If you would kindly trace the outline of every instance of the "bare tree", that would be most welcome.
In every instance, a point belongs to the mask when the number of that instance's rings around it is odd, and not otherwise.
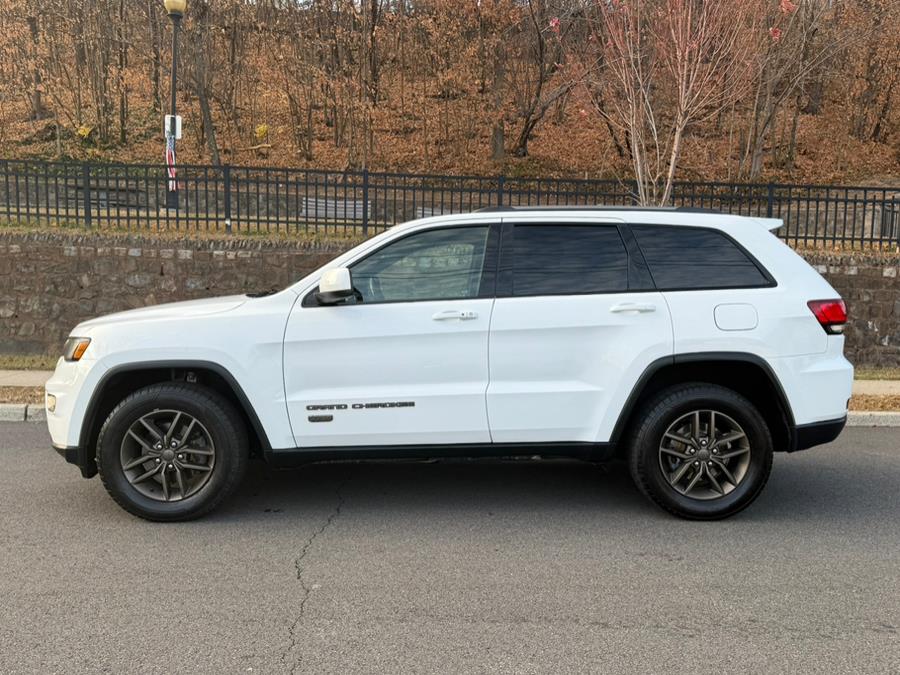
[[[638,179],[636,198],[653,204],[668,200],[675,178],[725,176],[756,180],[765,175],[813,180],[833,174],[835,165],[874,166],[881,176],[894,171],[900,120],[900,43],[896,38],[900,0],[369,0],[191,0],[183,25],[179,110],[194,131],[180,147],[183,161],[256,161],[340,168],[375,168],[476,173],[502,170],[526,172],[536,168]],[[0,131],[3,154],[158,161],[171,29],[160,0],[39,0],[23,12],[9,0],[0,1]],[[559,141],[569,136],[579,138],[578,148]],[[818,142],[826,133],[835,143]]]
[[[900,2],[893,0],[857,0],[847,3],[845,18],[847,23],[855,27],[855,32],[863,32],[871,37],[849,48],[846,53],[847,61],[851,68],[851,82],[846,91],[848,95],[847,103],[852,110],[851,133],[860,141],[886,142],[892,109],[895,104],[895,93],[900,87],[900,44],[897,39],[891,39],[900,24]]]
[[[563,71],[564,53],[561,44],[561,35],[569,24],[570,16],[560,15],[563,7],[553,6],[546,0],[528,0],[512,43],[515,53],[510,63],[508,80],[512,90],[519,130],[511,154],[520,157],[528,156],[528,144],[537,126],[556,102],[574,88],[577,82]]]
[[[219,148],[210,103],[214,89],[213,72],[214,54],[212,37],[214,29],[211,23],[211,8],[206,0],[196,0],[192,7],[194,21],[191,31],[185,35],[185,52],[188,58],[184,59],[186,72],[192,92],[196,95],[199,103],[202,123],[201,138],[205,138],[212,162],[216,165],[220,164]]]
[[[605,92],[606,121],[626,136],[637,189],[636,197],[641,204],[665,204],[669,202],[685,135],[689,127],[712,117],[738,97],[746,86],[750,68],[746,48],[758,3],[704,2],[700,0],[610,0],[596,4],[591,41],[596,47],[596,56],[588,65],[588,77],[593,80],[594,90]]]
[[[738,176],[756,179],[762,173],[764,154],[780,111],[802,87],[808,76],[835,54],[836,43],[823,37],[821,30],[829,9],[827,2],[804,2],[798,6],[789,0],[784,0],[757,18],[757,27],[752,33],[755,39],[748,49],[755,55],[751,107],[744,136],[743,148],[738,166]]]

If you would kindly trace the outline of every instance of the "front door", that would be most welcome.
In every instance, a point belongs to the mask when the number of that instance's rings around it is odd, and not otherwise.
[[[312,293],[296,304],[289,319],[284,342],[285,391],[291,424],[298,447],[349,447],[490,442],[485,400],[488,378],[488,331],[493,303],[496,245],[490,245],[500,233],[483,224],[421,230],[392,241],[350,266],[354,286],[362,299],[347,305],[318,306]]]

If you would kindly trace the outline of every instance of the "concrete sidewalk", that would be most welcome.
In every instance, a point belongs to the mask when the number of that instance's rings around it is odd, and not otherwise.
[[[23,370],[0,370],[0,386],[23,387],[44,386],[45,382],[51,377],[53,371]]]
[[[894,380],[855,380],[853,387],[853,394],[858,395],[876,395],[880,396],[893,395],[900,395],[900,381]]]
[[[52,371],[20,370],[0,370],[0,386],[24,387],[29,386],[43,386],[52,374]],[[900,395],[900,380],[854,380],[853,395]]]

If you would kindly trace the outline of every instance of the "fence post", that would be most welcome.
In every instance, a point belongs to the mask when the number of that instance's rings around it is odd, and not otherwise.
[[[230,234],[232,232],[231,211],[231,169],[230,165],[226,164],[223,167],[224,191],[224,207],[225,225],[226,233]]]
[[[362,221],[363,235],[368,237],[368,231],[369,209],[368,205],[369,199],[369,173],[368,168],[364,168],[362,172],[362,196],[363,204]]]
[[[772,218],[774,213],[774,183],[769,182],[767,186],[767,218]]]
[[[92,223],[90,185],[90,166],[86,163],[82,163],[83,195],[83,204],[85,219],[85,223],[87,227],[91,227]]]
[[[498,175],[498,186],[497,190],[498,198],[498,207],[502,207],[503,205],[505,179],[505,175]]]
[[[4,172],[4,198],[6,202],[6,217],[8,222],[11,222],[12,218],[12,207],[11,192],[9,186],[9,179],[10,173],[8,161],[4,160],[3,162]],[[18,212],[16,215],[18,220]]]

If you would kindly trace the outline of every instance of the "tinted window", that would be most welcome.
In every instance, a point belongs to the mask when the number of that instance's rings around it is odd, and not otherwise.
[[[661,290],[748,287],[768,286],[769,281],[753,260],[725,235],[715,230],[699,228],[635,225],[631,226],[648,265],[657,288]]]
[[[363,302],[409,301],[433,299],[456,299],[478,297],[488,233],[488,226],[433,230],[411,235],[386,246],[351,267],[354,286],[363,295]]]
[[[616,227],[592,225],[516,225],[514,232],[513,261],[513,295],[541,295],[599,293],[626,290],[628,282],[626,250]]]

